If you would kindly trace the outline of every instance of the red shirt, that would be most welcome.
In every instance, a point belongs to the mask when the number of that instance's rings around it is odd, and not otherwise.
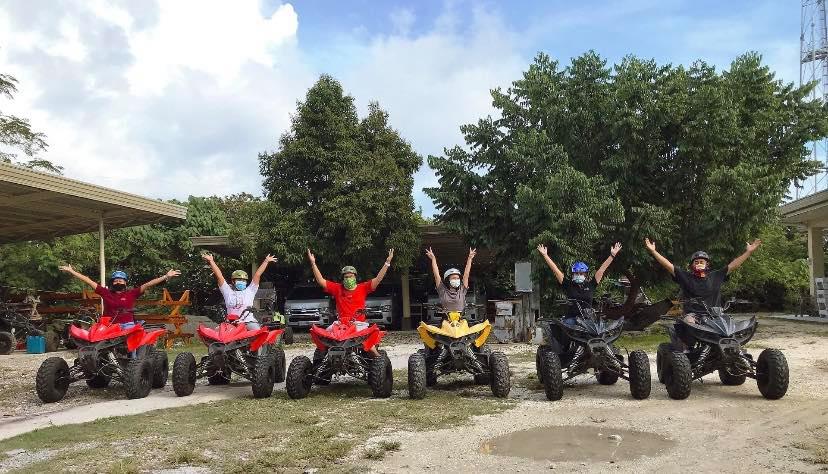
[[[117,293],[112,291],[105,287],[98,285],[95,289],[95,293],[101,296],[103,301],[103,316],[114,317],[113,323],[130,323],[134,322],[134,315],[133,313],[135,300],[142,294],[140,287],[136,287]]]
[[[355,318],[359,321],[365,321],[365,315],[356,316],[356,311],[365,308],[367,294],[368,295],[373,292],[371,281],[366,281],[358,284],[354,290],[346,290],[341,283],[327,281],[325,292],[333,296],[335,300],[339,319],[346,318],[352,319]]]

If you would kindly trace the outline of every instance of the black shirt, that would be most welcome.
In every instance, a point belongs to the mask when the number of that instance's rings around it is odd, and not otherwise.
[[[590,279],[581,284],[576,283],[570,279],[564,279],[561,285],[567,298],[580,301],[583,308],[591,308],[595,289],[596,291],[597,285],[594,279]],[[567,316],[579,316],[580,314],[577,306],[574,303],[569,305]]]
[[[707,273],[705,277],[701,278],[692,273],[674,266],[674,275],[673,279],[679,284],[682,292],[682,298],[702,298],[709,307],[721,307],[721,288],[724,282],[728,281],[728,271],[727,267]],[[702,304],[698,302],[688,302],[684,304],[684,313],[695,313],[706,314],[706,310]]]

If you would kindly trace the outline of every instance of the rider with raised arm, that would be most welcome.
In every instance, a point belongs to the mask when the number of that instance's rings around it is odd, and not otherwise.
[[[456,268],[451,268],[445,271],[441,280],[436,257],[431,248],[425,251],[430,260],[436,289],[442,306],[445,312],[464,312],[466,296],[469,287],[469,278],[473,260],[476,254],[476,249],[470,248],[464,271],[462,275],[462,281],[460,271]]]
[[[241,322],[245,322],[246,328],[253,331],[262,327],[251,312],[244,313],[245,309],[253,305],[261,277],[270,263],[278,260],[269,253],[257,269],[249,285],[247,272],[240,270],[235,270],[231,275],[232,287],[226,282],[220,269],[216,264],[212,255],[206,253],[201,256],[209,265],[216,279],[225,303],[227,315],[234,315],[239,317]]]
[[[149,281],[139,286],[127,289],[127,283],[128,277],[126,273],[119,270],[112,273],[109,282],[109,288],[103,286],[73,269],[71,265],[59,266],[59,270],[69,274],[93,288],[95,293],[101,297],[103,304],[102,315],[113,317],[112,323],[120,324],[123,329],[127,329],[135,325],[134,314],[135,301],[148,289],[181,274],[180,271],[171,269],[164,275]]]
[[[537,248],[552,271],[556,279],[561,286],[567,298],[579,302],[585,307],[592,307],[594,293],[611,263],[622,247],[621,243],[616,243],[611,247],[609,257],[602,263],[592,279],[588,278],[589,267],[583,262],[579,261],[574,263],[571,268],[571,279],[566,279],[564,274],[551,258],[545,245],[539,244]],[[565,324],[574,324],[576,318],[580,313],[576,303],[570,303],[564,320]]]
[[[669,272],[680,287],[684,299],[701,298],[708,307],[721,307],[721,287],[727,280],[729,274],[743,264],[761,244],[761,240],[757,239],[752,242],[746,244],[746,251],[729,263],[726,267],[715,270],[710,270],[710,257],[705,251],[697,251],[691,257],[689,263],[689,271],[677,267],[657,251],[655,243],[646,237],[645,246],[659,264]],[[683,305],[684,321],[691,323],[696,323],[696,315],[706,315],[705,305],[697,301],[688,301]],[[686,346],[686,341],[680,339],[675,342]]]
[[[308,248],[307,253],[315,279],[322,289],[333,297],[336,303],[338,318],[328,329],[339,323],[354,323],[359,331],[366,328],[370,325],[365,320],[365,315],[360,313],[359,310],[364,310],[367,296],[373,292],[379,285],[390,267],[394,254],[393,247],[388,253],[385,263],[373,279],[357,283],[357,270],[352,266],[346,266],[341,269],[342,283],[326,280],[322,275],[316,264],[315,255]],[[374,356],[380,356],[375,346],[370,349]]]

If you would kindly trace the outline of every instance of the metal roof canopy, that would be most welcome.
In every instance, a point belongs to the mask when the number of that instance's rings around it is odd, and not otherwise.
[[[186,219],[187,211],[185,207],[110,189],[56,175],[35,171],[18,166],[0,162],[0,244],[32,240],[47,240],[55,237],[99,231],[100,237],[101,281],[105,273],[103,232],[105,228],[118,228],[164,222],[175,222]]]
[[[823,228],[828,227],[828,190],[824,190],[796,200],[787,203],[780,206],[779,210],[783,223],[811,227],[819,227]]]

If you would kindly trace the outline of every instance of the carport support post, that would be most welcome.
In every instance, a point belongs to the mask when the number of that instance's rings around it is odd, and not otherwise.
[[[105,246],[104,225],[103,213],[101,213],[99,217],[99,257],[100,279],[100,286],[106,286],[105,250]]]
[[[411,304],[410,300],[409,277],[408,271],[404,271],[401,276],[402,313],[401,329],[407,330],[412,328],[411,317]]]
[[[810,282],[810,288],[811,296],[816,296],[815,278],[824,277],[825,273],[823,246],[823,235],[824,229],[820,227],[809,226],[808,227],[808,247]]]

